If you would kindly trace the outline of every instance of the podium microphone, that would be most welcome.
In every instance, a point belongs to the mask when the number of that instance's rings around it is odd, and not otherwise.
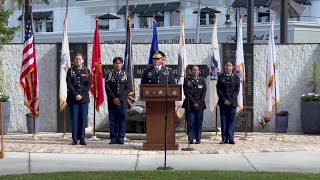
[[[167,106],[168,100],[168,96],[169,86],[168,88],[169,80],[169,70],[167,66],[165,66],[165,70],[164,74],[166,77],[166,89],[165,106],[165,122],[164,139],[164,166],[161,166],[156,169],[159,170],[172,170],[173,168],[169,166],[167,166],[167,124],[168,104]]]

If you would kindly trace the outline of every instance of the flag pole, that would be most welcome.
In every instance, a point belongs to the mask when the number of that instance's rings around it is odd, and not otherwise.
[[[219,138],[218,131],[218,102],[216,102],[215,109],[215,135],[214,135],[210,137],[209,136],[209,140],[216,141],[214,140],[219,140],[222,138]],[[214,27],[213,28],[213,34],[214,32],[212,42],[215,41],[218,41],[216,40],[218,39],[214,40],[217,36],[217,20],[218,19],[214,18],[212,23]],[[218,69],[218,71],[216,75],[216,79],[214,79],[210,78],[210,82],[211,84],[213,80],[216,82],[213,88],[216,88],[216,84],[218,80],[218,75],[220,70],[221,70],[221,68],[220,65],[218,65],[217,69],[218,68],[220,68],[220,69]],[[219,64],[220,64],[220,52],[219,54]],[[219,46],[218,43],[219,42],[217,42],[217,46]],[[214,52],[213,59],[215,54]],[[218,50],[219,52],[219,49]]]
[[[240,137],[239,140],[252,141],[254,140],[253,137],[248,136],[248,121],[247,116],[246,103],[247,97],[245,91],[246,93],[246,79],[244,79],[243,84],[243,98],[244,96],[243,103],[243,109],[245,120],[245,135],[244,137]]]
[[[64,128],[63,137],[61,137],[65,140],[68,140],[69,139],[66,134],[66,128],[67,114],[67,107],[65,107],[64,114]],[[68,9],[68,4],[69,0],[67,0],[66,3],[66,8],[65,17],[65,21],[67,19]]]
[[[36,131],[36,127],[35,122],[36,124],[36,119],[33,115],[33,133],[31,137],[28,139],[33,141],[37,140],[41,139],[41,138],[37,136]]]
[[[215,111],[215,135],[213,135],[212,138],[211,136],[209,140],[215,141],[213,140],[220,140],[218,133],[218,106],[216,106]]]
[[[277,89],[276,82],[277,84],[276,79],[276,65],[274,62],[273,67],[274,74],[275,88],[275,127],[276,125],[275,131],[276,135],[275,133],[275,137],[271,137],[270,140],[283,141],[284,139],[283,137],[278,135],[278,125],[277,110],[278,107],[277,102],[278,104],[277,99]]]
[[[3,127],[4,129],[3,120],[3,116],[2,107],[2,103],[0,103],[0,114],[1,128],[1,148],[0,159],[3,159],[4,157],[4,152],[5,154],[4,149],[4,131]]]
[[[36,121],[35,114],[34,116],[32,112],[31,112],[33,119],[33,133],[31,137],[28,139],[33,141],[37,140],[42,139],[36,135],[36,124],[35,126]],[[33,82],[31,82],[32,84],[33,87]]]
[[[274,57],[272,60],[272,64],[273,68],[272,68],[274,76],[273,80],[274,80],[275,102],[275,127],[276,125],[275,132],[275,137],[271,137],[270,140],[283,141],[284,139],[283,137],[278,135],[278,120],[277,116],[278,100],[277,96],[280,96],[277,93],[277,74],[276,75],[277,71],[276,72],[277,65]],[[273,40],[272,43],[273,54],[275,54],[276,53],[274,39],[274,24],[272,19],[271,22],[271,31],[270,33],[271,35],[269,40]],[[272,106],[271,109],[272,111]]]
[[[180,139],[180,141],[184,141],[188,140],[187,129],[187,125],[188,127],[186,117],[185,119],[184,130],[185,128],[184,134]]]
[[[188,123],[185,117],[185,121],[184,128],[185,130],[184,134],[180,139],[180,141],[187,141],[188,139],[187,129],[188,125],[187,123]],[[181,15],[182,17],[183,20],[183,14]]]
[[[64,124],[63,137],[62,138],[66,140],[67,139],[69,139],[66,134],[66,128],[67,114],[67,107],[66,107],[63,114],[64,114]]]
[[[97,87],[97,74],[98,66],[99,65],[95,64],[94,77],[95,81],[94,82],[95,91],[94,92],[94,96],[93,101],[94,101],[93,105],[94,103],[93,109],[94,113],[93,118],[93,134],[91,138],[89,140],[93,141],[97,141],[101,140],[100,138],[96,137],[96,133],[95,129],[96,123],[96,100],[97,90],[98,92]]]
[[[91,61],[95,63],[90,65],[95,68],[92,68],[92,72],[94,76],[94,80],[93,84],[94,88],[93,97],[94,95],[93,102],[93,113],[94,111],[93,120],[93,132],[92,137],[88,140],[94,141],[98,141],[102,139],[96,137],[96,133],[95,129],[96,125],[96,101],[98,89],[97,85],[98,83],[97,75],[98,75],[97,71],[99,70],[99,66],[97,60],[93,61],[93,60]],[[95,52],[96,36],[96,32],[98,32],[97,26],[98,22],[98,17],[96,17],[96,28],[94,38],[94,43],[93,52]],[[99,47],[100,45],[100,41],[99,42]],[[94,60],[94,56],[93,54],[93,58]],[[98,38],[100,39],[100,37]],[[100,58],[99,56],[98,58]]]

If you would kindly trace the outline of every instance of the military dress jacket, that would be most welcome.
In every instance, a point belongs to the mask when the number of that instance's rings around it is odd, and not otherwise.
[[[218,105],[221,106],[226,106],[224,107],[228,106],[224,104],[225,100],[227,100],[232,104],[229,106],[233,107],[237,107],[238,106],[238,102],[237,97],[239,93],[240,85],[240,79],[238,75],[233,73],[229,75],[225,73],[223,73],[218,76],[218,80],[217,85],[216,85],[219,98]]]
[[[168,77],[168,84],[176,84],[176,82],[171,68],[168,68],[168,74],[166,69],[163,65],[160,70],[156,70],[154,66],[151,66],[144,70],[141,81],[141,84],[166,84]]]
[[[87,68],[83,66],[80,70],[76,68],[78,67],[74,66],[70,68],[69,68],[67,73],[67,77],[66,77],[68,93],[67,96],[67,102],[74,103],[89,103],[90,101],[89,96],[89,92],[92,84],[91,79],[90,70]],[[79,101],[75,100],[77,95],[81,95],[82,99]]]
[[[182,107],[186,109],[188,109],[188,107],[189,105],[190,110],[201,110],[206,109],[205,98],[207,89],[205,79],[201,77],[196,77],[198,78],[185,78],[183,86],[184,93],[185,97]],[[199,104],[199,108],[198,106],[197,108],[193,106],[195,103]],[[189,100],[189,104],[188,104],[188,100]]]
[[[112,71],[106,75],[105,82],[105,90],[107,95],[108,109],[114,109],[112,110],[121,109],[128,109],[128,94],[133,91],[132,90],[132,83],[129,76],[125,71],[121,71],[118,73],[114,70]],[[116,105],[113,101],[115,98],[119,98],[121,104],[120,106]]]

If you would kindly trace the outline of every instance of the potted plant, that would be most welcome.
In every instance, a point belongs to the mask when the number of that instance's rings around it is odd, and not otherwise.
[[[24,116],[26,116],[27,125],[27,129],[29,134],[37,133],[39,131],[39,127],[40,123],[38,118],[36,118],[34,121],[33,118],[31,113],[28,113]],[[35,120],[35,125],[34,127],[34,122]],[[34,131],[35,128],[35,133]]]
[[[5,94],[6,84],[6,78],[4,73],[0,73],[0,101],[2,109],[3,127],[4,134],[7,134],[8,132],[9,127],[10,123],[10,100],[9,102],[10,97],[9,96]],[[3,72],[3,62],[1,58],[0,59],[0,71]],[[1,130],[1,125],[0,128]]]
[[[308,134],[320,134],[320,95],[316,93],[317,89],[320,85],[319,75],[318,72],[319,68],[319,64],[315,61],[312,65],[311,70],[311,75],[308,81],[308,87],[311,89],[312,93],[308,93],[307,95],[302,95],[301,98],[301,121],[303,133]]]
[[[287,132],[288,124],[288,118],[289,114],[288,111],[281,111],[277,113],[277,122],[278,132],[281,133],[285,133]]]

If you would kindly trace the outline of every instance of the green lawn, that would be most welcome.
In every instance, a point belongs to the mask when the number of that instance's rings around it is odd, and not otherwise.
[[[157,180],[164,179],[168,179],[172,180],[177,179],[189,180],[207,179],[211,180],[216,179],[224,179],[237,180],[241,179],[250,180],[250,179],[257,180],[270,180],[279,179],[294,180],[309,179],[320,180],[320,174],[310,174],[288,173],[281,173],[259,172],[241,172],[219,171],[132,171],[134,172],[126,171],[118,171],[120,172],[111,171],[109,172],[74,172],[52,173],[39,174],[25,175],[1,176],[0,175],[0,179],[16,180],[21,179],[44,180],[75,180],[100,179],[125,180],[129,180],[138,179],[136,180],[147,179]]]

